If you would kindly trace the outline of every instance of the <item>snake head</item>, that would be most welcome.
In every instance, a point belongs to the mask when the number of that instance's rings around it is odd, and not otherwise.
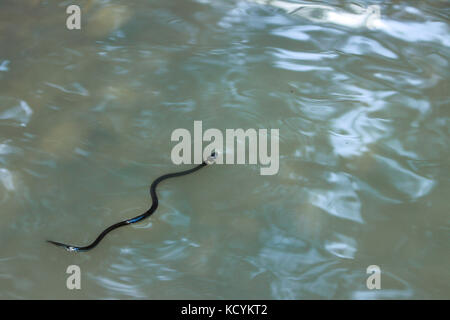
[[[209,155],[205,161],[205,163],[209,165],[214,163],[216,161],[218,154],[218,152],[214,151],[213,151],[210,156]]]

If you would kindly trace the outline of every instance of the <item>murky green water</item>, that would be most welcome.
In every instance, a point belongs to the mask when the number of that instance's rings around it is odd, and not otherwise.
[[[82,30],[66,30],[66,9],[73,1],[1,1],[0,8],[0,298],[83,298],[92,299],[129,298],[283,299],[450,298],[449,139],[449,3],[445,1],[420,1],[354,2],[309,3],[290,15],[278,7],[241,0],[153,1],[78,0],[82,11]],[[280,171],[274,176],[260,176],[257,165],[216,165],[189,176],[164,182],[159,188],[160,206],[150,220],[114,231],[92,252],[70,254],[45,242],[50,239],[82,245],[92,241],[103,228],[147,210],[151,203],[147,188],[158,175],[190,167],[171,164],[171,132],[177,128],[193,129],[193,120],[203,120],[203,128],[280,128]],[[81,290],[66,289],[66,267],[74,264],[81,267]],[[366,268],[372,264],[381,267],[381,290],[368,290]],[[379,5],[380,19],[370,19],[367,5]]]

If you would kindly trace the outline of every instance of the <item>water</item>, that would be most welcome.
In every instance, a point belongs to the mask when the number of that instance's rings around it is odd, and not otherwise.
[[[282,8],[240,0],[154,1],[79,0],[82,11],[82,30],[67,31],[65,9],[72,1],[6,1],[0,3],[0,298],[89,299],[141,298],[200,299],[389,299],[450,298],[449,195],[449,4],[445,1],[338,2],[312,3],[289,15]],[[145,211],[151,203],[147,188],[156,176],[181,169],[170,162],[171,134],[175,128],[193,129],[193,120],[203,120],[203,128],[280,128],[280,167],[277,175],[261,177],[258,165],[212,166],[186,177],[165,181],[159,188],[160,207],[149,220],[114,231],[93,251],[78,254],[68,253],[45,242],[49,239],[81,245],[89,243],[107,226]],[[67,267],[74,264],[81,268],[81,290],[66,289]],[[371,264],[381,267],[381,290],[366,289],[367,269]],[[368,15],[369,4],[379,7],[380,17]]]

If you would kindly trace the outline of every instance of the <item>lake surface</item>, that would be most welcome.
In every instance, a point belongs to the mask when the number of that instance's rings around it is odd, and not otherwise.
[[[81,30],[66,29],[66,9],[73,1],[3,1],[0,6],[0,299],[411,299],[450,298],[450,237],[449,62],[450,52],[449,3],[445,1],[410,1],[298,3],[299,9],[286,11],[280,1],[268,4],[239,0],[135,1],[77,0],[81,8]],[[161,174],[186,169],[193,165],[173,165],[171,134],[177,127],[192,130],[195,119],[203,121],[203,128],[279,128],[279,173],[267,177],[259,174],[260,165],[213,165],[191,175],[162,182],[158,190],[161,205],[152,217],[142,222],[113,231],[92,251],[73,254],[44,242],[48,239],[79,245],[89,244],[105,227],[144,212],[151,204],[148,187]],[[68,290],[66,284],[68,265],[78,265],[81,270],[81,290]],[[381,268],[381,290],[369,290],[366,285],[369,265]]]

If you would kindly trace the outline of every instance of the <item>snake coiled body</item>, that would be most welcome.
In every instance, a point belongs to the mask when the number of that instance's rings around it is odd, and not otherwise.
[[[62,247],[68,251],[73,251],[77,252],[86,251],[90,250],[97,246],[104,237],[111,231],[120,227],[139,222],[147,218],[153,214],[156,210],[158,206],[158,198],[156,192],[156,188],[161,181],[171,178],[183,176],[192,173],[201,169],[209,164],[214,162],[216,155],[214,151],[209,158],[205,161],[193,168],[184,171],[166,174],[161,176],[154,180],[150,187],[150,193],[152,200],[152,205],[147,211],[136,217],[119,222],[110,226],[100,233],[100,235],[90,244],[86,246],[82,247],[75,246],[62,243],[50,240],[46,241],[55,245]]]

